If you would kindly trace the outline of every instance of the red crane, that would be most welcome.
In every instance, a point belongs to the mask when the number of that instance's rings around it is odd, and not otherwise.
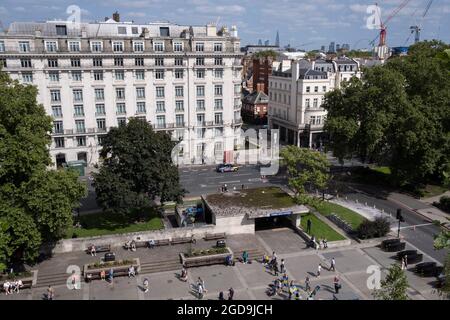
[[[378,37],[380,38],[379,42],[379,46],[383,46],[386,45],[387,28],[386,27],[388,22],[397,15],[399,11],[403,9],[411,0],[403,0],[398,7],[395,8],[384,21],[381,21],[381,16],[380,19],[380,31],[379,35],[370,43],[372,44],[376,41]],[[378,6],[377,2],[375,5]]]

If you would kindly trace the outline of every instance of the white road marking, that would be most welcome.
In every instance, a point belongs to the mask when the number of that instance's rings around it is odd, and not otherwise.
[[[236,180],[238,181],[225,181],[221,183],[225,184],[240,183],[240,180]]]
[[[400,230],[405,229],[414,229],[415,227],[419,227],[433,225],[433,223],[426,223],[424,224],[411,225],[409,226],[400,227]],[[398,226],[397,228],[394,229],[398,230]]]

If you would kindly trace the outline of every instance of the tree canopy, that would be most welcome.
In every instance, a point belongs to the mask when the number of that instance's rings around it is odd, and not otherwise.
[[[290,145],[283,148],[280,153],[280,157],[283,159],[283,163],[286,164],[288,172],[288,182],[290,187],[295,191],[297,201],[302,204],[311,204],[314,198],[308,196],[307,189],[314,190],[314,189],[323,190],[327,187],[328,182],[330,178],[329,173],[330,164],[325,155],[317,151],[306,148],[298,148],[300,147]]]
[[[116,212],[126,213],[131,209],[142,209],[154,206],[154,201],[158,198],[161,202],[172,201],[180,202],[184,193],[179,181],[178,168],[172,163],[171,152],[176,143],[172,141],[169,134],[161,131],[155,132],[149,123],[133,117],[127,124],[112,129],[107,133],[102,142],[101,156],[104,160],[98,173],[94,174],[94,184],[98,203],[104,208]]]
[[[381,281],[381,289],[374,291],[374,297],[380,300],[409,300],[407,293],[408,285],[408,281],[405,272],[401,268],[399,264],[393,264],[389,269],[385,279]]]
[[[450,84],[448,56],[444,51],[449,46],[436,41],[418,43],[411,47],[407,56],[390,59],[385,65],[365,69],[361,80],[353,78],[338,89],[327,94],[324,107],[328,111],[325,128],[330,138],[329,146],[335,156],[341,160],[356,156],[367,162],[374,162],[389,166],[395,183],[399,185],[422,183],[432,180],[448,183],[450,174]]]
[[[32,262],[38,255],[40,246],[43,242],[56,240],[62,237],[72,224],[72,213],[74,208],[79,205],[79,199],[85,195],[86,187],[78,181],[76,172],[60,170],[56,171],[47,169],[51,162],[49,151],[50,138],[49,133],[52,127],[52,118],[46,115],[44,107],[36,102],[37,89],[32,86],[26,86],[10,79],[6,73],[0,71],[0,227],[2,235],[0,237],[0,265],[6,265],[11,263]]]

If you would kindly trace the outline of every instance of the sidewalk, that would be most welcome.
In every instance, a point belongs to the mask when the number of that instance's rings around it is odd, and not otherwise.
[[[432,221],[437,220],[447,228],[450,228],[450,215],[435,207],[428,203],[421,201],[415,199],[407,195],[393,192],[388,195],[388,200],[398,203],[417,213],[421,215],[426,219]]]

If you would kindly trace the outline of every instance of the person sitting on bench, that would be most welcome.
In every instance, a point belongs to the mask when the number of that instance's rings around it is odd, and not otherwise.
[[[136,243],[133,239],[131,242],[131,251],[135,252],[136,250]]]
[[[131,265],[128,270],[128,276],[131,277],[135,277],[136,273],[135,275],[135,269],[133,265]]]
[[[95,245],[91,245],[90,248],[91,257],[92,256],[96,256],[96,250]]]
[[[152,239],[151,238],[148,242],[149,248],[151,249],[155,247],[155,241]]]

